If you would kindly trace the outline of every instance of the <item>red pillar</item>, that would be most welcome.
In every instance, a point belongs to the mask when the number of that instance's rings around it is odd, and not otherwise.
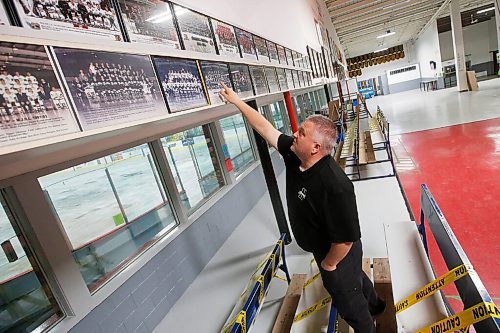
[[[298,127],[296,117],[292,100],[291,95],[289,91],[287,91],[283,93],[287,110],[292,130],[293,134],[294,133],[298,131]]]

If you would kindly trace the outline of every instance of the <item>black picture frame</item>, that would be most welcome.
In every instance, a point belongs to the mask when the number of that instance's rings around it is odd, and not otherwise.
[[[250,73],[248,65],[242,64],[230,63],[229,66],[231,80],[235,91],[240,98],[244,98],[254,96],[254,91]]]
[[[264,69],[266,76],[267,82],[269,87],[270,93],[272,93],[280,91],[280,88],[276,72],[276,69],[273,67],[265,67]]]
[[[264,68],[261,66],[250,66],[250,72],[254,89],[256,95],[266,94],[270,92],[265,73]]]
[[[210,18],[216,41],[218,51],[220,55],[228,56],[229,57],[240,58],[241,56],[239,49],[238,43],[234,27],[221,21],[211,18]]]
[[[258,58],[252,34],[244,30],[234,27],[240,50],[240,52],[243,58],[248,59],[257,60]]]
[[[254,35],[253,38],[259,61],[266,62],[264,63],[269,63],[270,61],[269,52],[267,47],[267,43],[265,39],[261,37]]]
[[[220,98],[219,93],[222,88],[220,82],[225,83],[229,88],[233,89],[232,81],[231,80],[229,71],[229,67],[227,63],[208,61],[199,61],[199,65],[202,73],[204,87],[209,101],[210,105],[217,105],[225,102]]]
[[[70,7],[69,2],[64,2],[65,5],[53,5],[49,2],[45,3],[37,2],[26,2],[23,0],[12,0],[14,6],[21,26],[26,29],[33,31],[38,31],[43,32],[48,38],[57,36],[58,33],[71,34],[78,38],[85,38],[88,43],[93,39],[101,40],[120,41],[124,41],[124,35],[120,26],[117,9],[115,6],[115,2],[107,0],[79,0],[76,4],[74,10]],[[96,13],[92,13],[94,6],[100,9]]]
[[[293,89],[296,88],[294,83],[292,71],[291,69],[285,69],[285,72],[287,81],[287,85],[289,89]]]
[[[173,113],[195,108],[206,106],[208,103],[201,77],[200,69],[196,60],[155,56],[152,59],[160,83],[162,91],[170,112]]]
[[[292,51],[290,49],[286,48],[285,47],[285,52],[288,66],[294,66],[293,55]]]
[[[279,61],[277,47],[276,43],[266,40],[267,45],[269,53],[270,62],[272,63],[279,64]]]
[[[287,79],[286,73],[284,68],[276,68],[276,72],[278,79],[279,86],[281,91],[285,91],[289,89]]]
[[[84,130],[100,128],[168,114],[167,108],[164,102],[154,69],[149,56],[143,55],[68,48],[54,47],[53,51],[54,57],[61,71],[81,125]]]
[[[173,12],[179,28],[184,49],[186,50],[203,53],[216,54],[217,52],[214,35],[209,18],[202,14],[182,6],[176,4],[172,4]]]
[[[283,65],[287,65],[287,62],[285,50],[283,46],[277,44],[277,50],[279,63]]]

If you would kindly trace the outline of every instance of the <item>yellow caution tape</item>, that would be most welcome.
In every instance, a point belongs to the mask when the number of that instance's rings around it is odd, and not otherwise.
[[[432,295],[446,286],[451,283],[452,283],[465,276],[473,269],[470,265],[461,265],[443,275],[426,285],[395,305],[396,313],[399,313],[422,300]]]
[[[454,332],[469,327],[469,326],[488,318],[500,318],[500,312],[494,303],[488,302],[482,302],[455,315],[446,318],[431,325],[414,332],[417,333],[443,333]]]
[[[304,319],[320,310],[330,303],[331,301],[331,296],[329,296],[322,299],[316,303],[305,310],[301,312],[294,317],[294,323]]]
[[[283,281],[287,282],[289,281],[285,278],[280,276],[275,273],[274,277],[275,277]]]
[[[320,275],[320,272],[317,273],[312,277],[306,281],[303,287],[304,290],[308,285],[309,285],[315,281]]]
[[[240,324],[241,328],[241,333],[246,333],[246,311],[242,310],[239,314],[236,320],[236,323]]]

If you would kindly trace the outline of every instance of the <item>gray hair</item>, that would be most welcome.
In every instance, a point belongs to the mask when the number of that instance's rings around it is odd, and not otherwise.
[[[312,115],[307,117],[305,121],[312,122],[315,126],[315,130],[313,136],[316,141],[321,144],[322,150],[324,154],[331,154],[335,144],[337,136],[337,132],[335,123],[330,119],[324,116],[320,115]]]

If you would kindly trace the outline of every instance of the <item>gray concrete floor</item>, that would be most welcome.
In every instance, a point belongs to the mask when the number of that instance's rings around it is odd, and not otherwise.
[[[264,255],[272,249],[279,235],[277,227],[273,217],[268,214],[272,211],[269,195],[265,195],[245,218],[155,330],[155,332],[219,332],[232,310],[249,278]],[[368,100],[368,107],[374,113],[379,104],[391,124],[392,134],[399,134],[500,117],[500,79],[479,82],[479,91],[459,93],[453,88],[428,92],[413,91],[378,97]],[[395,177],[355,183],[361,227],[364,253],[365,257],[387,257],[387,251],[384,225],[409,221],[410,217]],[[261,311],[253,327],[252,332],[270,332],[287,287],[286,283],[278,279],[274,279]],[[294,242],[286,248],[290,273],[308,273],[311,256],[305,253]],[[284,191],[284,173],[277,177],[283,197]]]

